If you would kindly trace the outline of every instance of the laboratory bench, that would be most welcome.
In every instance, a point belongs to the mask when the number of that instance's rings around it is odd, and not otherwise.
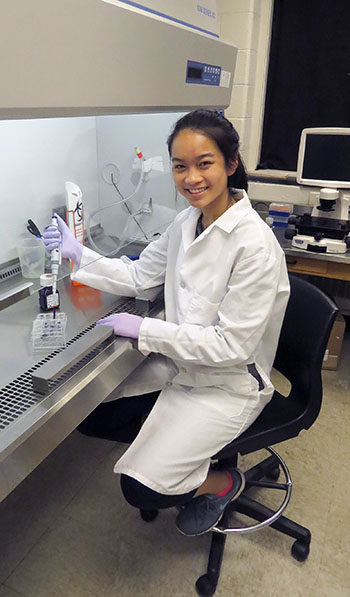
[[[320,253],[302,250],[292,247],[292,241],[284,238],[284,234],[285,228],[272,228],[286,256],[286,262],[290,273],[306,274],[330,279],[346,281],[350,281],[350,251],[343,254]],[[252,203],[254,208],[264,221],[268,215],[269,204],[264,201],[254,200]],[[311,213],[311,206],[295,205],[293,212],[295,214]],[[290,177],[293,181],[293,173],[284,173],[292,176]],[[269,174],[264,175],[269,177]]]
[[[33,322],[40,311],[37,292],[31,294],[0,311],[0,358],[1,362],[0,385],[0,502],[53,450],[146,358],[136,348],[133,340],[114,336],[112,328],[94,325],[97,320],[112,313],[125,312],[163,318],[162,288],[152,289],[135,298],[122,297],[99,291],[86,286],[74,284],[68,275],[58,281],[57,287],[60,294],[60,312],[67,314],[66,348],[33,350],[31,332]]]
[[[339,280],[350,281],[350,253],[338,254],[328,254],[315,253],[308,251],[297,249],[291,246],[291,241],[285,240],[279,241],[285,253],[288,271],[292,273],[306,274]]]

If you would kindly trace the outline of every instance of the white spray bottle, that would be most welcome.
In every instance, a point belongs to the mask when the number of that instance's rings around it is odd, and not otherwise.
[[[84,208],[82,198],[82,192],[79,186],[72,182],[67,181],[65,184],[66,196],[66,223],[78,241],[84,244]],[[72,280],[73,285],[81,286],[82,284]],[[72,271],[74,267],[73,262],[71,262]]]
[[[65,182],[66,198],[66,222],[68,226],[73,233],[77,240],[83,244],[84,242],[84,210],[82,198],[82,192],[79,186],[72,182]]]

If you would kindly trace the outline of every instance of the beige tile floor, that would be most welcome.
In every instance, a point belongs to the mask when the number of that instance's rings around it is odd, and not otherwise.
[[[0,506],[0,597],[166,597],[179,597],[195,595],[194,582],[205,570],[209,536],[186,538],[177,532],[174,525],[176,510],[163,511],[154,523],[146,524],[141,520],[137,511],[127,505],[122,498],[117,478],[112,472],[113,464],[124,449],[122,445],[85,437],[74,431]],[[312,530],[311,555],[305,563],[298,563],[290,555],[292,540],[269,528],[253,534],[228,538],[217,597],[278,597],[350,597],[349,537],[350,531],[349,493],[350,429],[350,333],[347,331],[340,368],[335,372],[324,372],[324,401],[321,413],[313,427],[298,438],[280,445],[277,449],[285,457],[292,474],[294,485],[292,498],[287,514]]]

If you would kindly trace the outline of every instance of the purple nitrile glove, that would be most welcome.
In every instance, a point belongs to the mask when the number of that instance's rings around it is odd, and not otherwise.
[[[143,318],[139,316],[127,313],[119,313],[117,314],[113,314],[104,318],[103,318],[96,322],[96,326],[101,325],[105,325],[109,326],[113,328],[116,335],[130,338],[137,339],[139,335],[139,330],[143,320]]]
[[[50,225],[45,228],[42,237],[43,235],[44,244],[46,249],[50,254],[53,249],[59,248],[60,243],[62,248],[62,258],[69,258],[77,265],[79,265],[81,260],[83,249],[83,245],[77,240],[72,232],[62,218],[56,214],[53,215],[57,218],[59,230],[54,226]]]

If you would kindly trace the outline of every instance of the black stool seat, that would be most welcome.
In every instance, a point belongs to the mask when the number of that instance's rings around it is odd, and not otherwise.
[[[297,436],[301,429],[301,422],[305,413],[305,406],[290,397],[286,397],[275,391],[271,400],[266,406],[260,415],[246,431],[236,439],[226,446],[214,456],[214,459],[223,459],[232,457],[235,454],[246,454],[286,440]]]

